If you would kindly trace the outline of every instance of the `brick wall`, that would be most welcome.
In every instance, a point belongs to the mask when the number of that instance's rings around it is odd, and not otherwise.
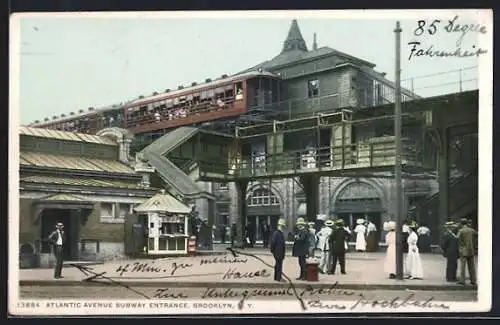
[[[80,239],[88,239],[99,240],[105,242],[119,242],[123,243],[124,239],[124,223],[102,223],[100,219],[101,213],[100,204],[97,203],[88,218],[87,222],[80,229]]]

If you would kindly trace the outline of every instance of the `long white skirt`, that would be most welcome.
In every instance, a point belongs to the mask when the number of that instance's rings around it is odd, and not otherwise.
[[[356,247],[355,247],[357,251],[362,250],[360,251],[365,251],[366,249],[366,242],[365,237],[363,233],[359,232],[356,237]]]
[[[409,251],[406,257],[405,266],[405,273],[409,276],[413,278],[423,278],[423,269],[421,259],[419,254],[418,249],[415,245],[414,247],[409,247]]]

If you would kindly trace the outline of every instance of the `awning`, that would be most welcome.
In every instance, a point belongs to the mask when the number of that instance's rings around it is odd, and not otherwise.
[[[187,214],[191,213],[192,209],[172,196],[166,193],[164,194],[158,194],[152,197],[133,209],[137,212],[165,212],[172,213]]]
[[[79,210],[84,213],[78,215],[82,216],[82,222],[86,222],[89,215],[94,208],[94,204],[88,200],[69,194],[54,194],[33,201],[34,212],[33,213],[33,221],[37,222],[40,217],[42,213],[45,209],[60,209],[69,210],[78,212],[74,210]]]

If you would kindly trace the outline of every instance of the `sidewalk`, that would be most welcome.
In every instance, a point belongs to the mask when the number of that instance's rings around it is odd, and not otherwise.
[[[270,254],[259,249],[240,250],[245,254],[255,254],[255,257],[240,255],[235,259],[231,254],[210,256],[164,258],[152,260],[136,260],[114,261],[89,266],[96,275],[105,272],[104,276],[128,285],[141,286],[199,287],[216,286],[220,288],[257,287],[275,288],[280,287],[287,287],[291,284],[285,282],[281,283],[273,281],[273,270],[274,260]],[[424,280],[407,280],[399,281],[388,278],[384,271],[384,253],[348,253],[346,257],[346,275],[341,275],[338,269],[336,275],[319,275],[319,282],[307,282],[294,280],[298,275],[298,260],[287,253],[284,263],[284,273],[293,281],[294,285],[299,287],[310,286],[314,288],[336,284],[336,288],[373,290],[471,290],[476,289],[469,285],[463,286],[452,283],[447,283],[444,278],[445,270],[445,260],[442,256],[434,254],[421,254],[424,270]],[[99,283],[83,281],[93,274],[86,274],[76,267],[65,265],[63,272],[64,279],[53,279],[53,269],[20,269],[20,285],[25,286],[103,285]],[[108,279],[98,279],[102,282],[112,282]]]

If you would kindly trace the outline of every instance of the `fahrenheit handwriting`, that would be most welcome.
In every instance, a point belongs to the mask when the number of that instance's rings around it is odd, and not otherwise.
[[[407,44],[411,46],[410,53],[408,60],[410,60],[415,57],[420,57],[424,56],[432,58],[434,57],[441,58],[452,57],[456,57],[460,58],[478,56],[482,54],[487,53],[487,49],[477,48],[473,45],[471,51],[465,50],[460,47],[454,50],[450,51],[436,50],[433,45],[429,46],[426,50],[420,47],[421,43],[414,41]]]

